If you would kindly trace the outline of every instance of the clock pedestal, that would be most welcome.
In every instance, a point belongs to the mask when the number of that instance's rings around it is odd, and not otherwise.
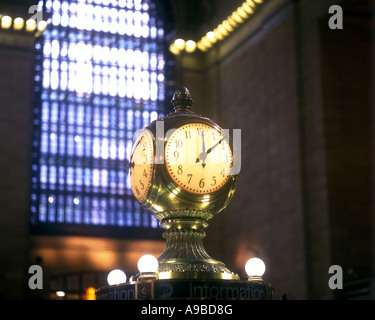
[[[164,251],[158,259],[159,260],[158,279],[179,279],[183,278],[206,279],[239,279],[239,276],[230,272],[222,262],[212,259],[204,249],[202,240],[205,236],[204,230],[208,225],[205,220],[196,218],[178,218],[174,219],[165,219],[161,221],[161,227],[167,230],[162,234],[166,241],[166,246]]]

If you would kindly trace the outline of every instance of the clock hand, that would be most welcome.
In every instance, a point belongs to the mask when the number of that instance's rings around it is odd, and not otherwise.
[[[206,164],[205,161],[207,157],[207,155],[213,151],[224,139],[224,136],[221,140],[205,151],[205,147],[204,146],[203,148],[202,154],[201,152],[198,159],[197,157],[196,163],[198,163],[200,160],[201,159],[203,160],[202,165],[203,169],[204,168]],[[203,147],[204,145],[204,143],[203,141]]]
[[[199,145],[199,144],[196,140],[195,146],[196,144],[196,160],[195,164],[196,163],[200,162]]]
[[[144,138],[144,136],[142,136],[142,137],[135,146],[134,149],[136,149],[139,144],[143,142]]]
[[[202,137],[202,149],[203,149],[199,156],[200,159],[202,159],[202,167],[205,168],[206,164],[205,162],[207,155],[205,144],[204,135],[203,130],[201,135]]]
[[[194,163],[198,163],[202,160],[203,160],[202,165],[203,169],[206,165],[205,161],[207,154],[204,154],[203,152],[198,155],[200,156],[196,158],[196,162]]]
[[[221,145],[221,143],[224,139],[223,137],[221,140],[207,150],[207,154],[211,152],[212,152],[212,150],[216,148],[220,143]]]
[[[202,153],[206,153],[205,143],[203,131],[202,130],[202,135],[201,133],[202,139],[202,146],[203,150]]]

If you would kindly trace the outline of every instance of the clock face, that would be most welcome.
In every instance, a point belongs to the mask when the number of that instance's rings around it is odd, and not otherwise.
[[[134,195],[138,201],[142,201],[146,196],[150,188],[153,169],[154,158],[154,153],[153,138],[151,133],[147,129],[140,134],[135,143],[132,156],[130,163],[130,178],[132,191]]]
[[[209,194],[221,188],[228,180],[230,176],[228,173],[233,163],[232,151],[227,140],[219,131],[208,125],[200,123],[191,123],[182,126],[175,130],[166,143],[165,152],[165,159],[168,172],[173,180],[182,188],[192,193],[199,194]]]

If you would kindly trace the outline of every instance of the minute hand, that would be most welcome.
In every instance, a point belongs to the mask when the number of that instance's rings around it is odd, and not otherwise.
[[[224,139],[223,137],[221,140],[207,150],[206,154],[208,154],[215,148],[220,144],[221,144],[221,143]]]

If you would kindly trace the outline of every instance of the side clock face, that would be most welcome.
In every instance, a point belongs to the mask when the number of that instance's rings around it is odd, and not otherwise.
[[[185,190],[195,194],[208,194],[216,191],[223,187],[230,177],[228,173],[233,163],[233,156],[231,148],[227,140],[221,132],[210,126],[202,123],[191,123],[182,126],[175,130],[166,143],[165,152],[165,156],[166,166],[169,174],[175,183]]]
[[[146,196],[148,192],[151,185],[152,171],[153,173],[154,153],[153,138],[151,134],[147,129],[140,134],[135,143],[130,164],[130,178],[132,191],[134,195],[138,201],[142,201]]]

